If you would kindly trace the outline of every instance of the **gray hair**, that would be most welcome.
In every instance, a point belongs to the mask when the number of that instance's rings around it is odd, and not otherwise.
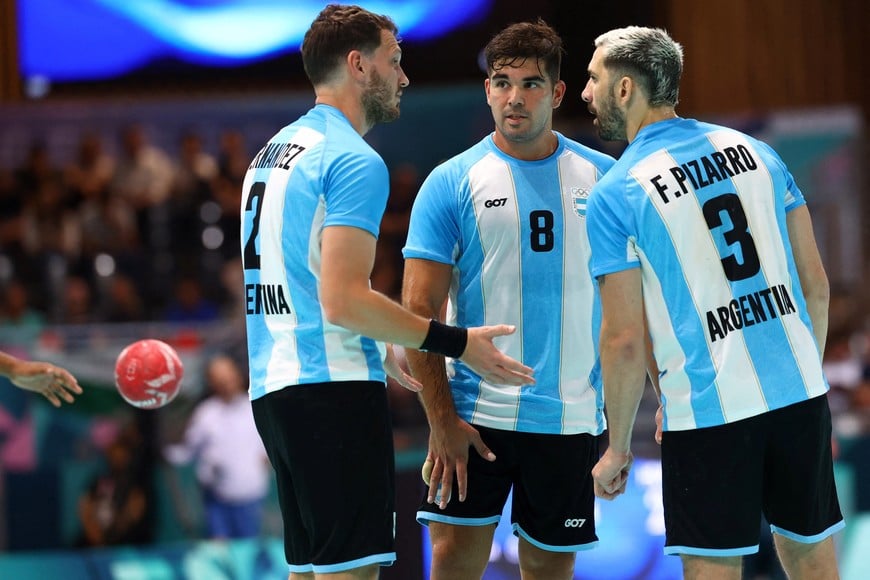
[[[630,76],[639,84],[647,96],[650,106],[677,106],[683,59],[683,48],[662,29],[631,26],[609,31],[597,37],[594,43],[595,47],[603,49],[603,63],[605,68],[617,72],[617,76]]]

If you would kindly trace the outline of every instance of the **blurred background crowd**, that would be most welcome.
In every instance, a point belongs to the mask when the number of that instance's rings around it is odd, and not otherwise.
[[[216,320],[231,305],[233,280],[222,280],[221,273],[228,277],[238,253],[240,185],[251,156],[238,133],[223,133],[216,153],[208,152],[196,132],[184,132],[175,151],[167,151],[149,142],[145,128],[138,124],[125,125],[110,149],[98,133],[85,132],[81,136],[72,159],[54,160],[45,142],[29,143],[23,166],[0,169],[0,242],[3,248],[4,332],[42,323],[75,324],[161,320],[184,322]]]

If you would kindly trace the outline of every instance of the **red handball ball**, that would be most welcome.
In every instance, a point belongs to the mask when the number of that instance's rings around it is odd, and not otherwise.
[[[183,376],[183,366],[176,352],[170,345],[155,339],[145,339],[129,344],[118,356],[115,368],[115,383],[120,394],[130,404],[141,409],[155,409],[165,406],[175,398],[179,391]]]

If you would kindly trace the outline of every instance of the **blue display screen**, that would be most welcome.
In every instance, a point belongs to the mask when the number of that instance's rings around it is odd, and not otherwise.
[[[121,77],[156,62],[169,60],[195,66],[236,67],[297,51],[308,26],[328,1],[300,0],[20,0],[18,4],[20,73],[25,78],[41,77],[52,82],[102,80]],[[402,38],[410,42],[430,40],[449,33],[459,27],[482,20],[490,10],[493,0],[360,0],[358,4],[374,12],[387,14],[396,22]]]
[[[677,580],[683,577],[680,557],[663,555],[664,525],[661,490],[661,466],[659,461],[637,459],[634,463],[625,494],[612,501],[596,500],[595,519],[599,543],[592,549],[577,553],[574,578],[578,580],[629,580],[636,579]],[[501,520],[496,529],[488,567],[483,580],[519,580],[518,557],[518,539],[511,531],[509,499]],[[428,580],[431,552],[427,529],[423,526],[423,555],[425,576]]]

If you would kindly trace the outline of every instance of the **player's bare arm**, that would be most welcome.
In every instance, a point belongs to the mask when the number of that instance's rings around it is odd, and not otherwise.
[[[663,405],[659,383],[659,370],[654,356],[651,337],[649,331],[649,324],[646,316],[644,316],[645,332],[644,330],[647,372],[658,403],[658,407],[655,416],[656,429],[654,436],[656,443],[661,444],[663,428]]]
[[[812,322],[814,334],[820,350],[820,355],[824,355],[828,326],[828,313],[830,293],[829,283],[816,242],[812,226],[810,214],[806,206],[800,206],[787,214],[787,225],[789,236],[798,273],[807,304],[808,313]]]
[[[321,277],[321,301],[329,321],[371,338],[416,349],[420,348],[430,331],[430,320],[411,312],[381,293],[371,289],[369,281],[376,250],[376,239],[370,233],[358,228],[341,226],[324,227],[321,245],[322,258]],[[498,351],[491,341],[495,337],[512,333],[514,329],[506,324],[468,329],[466,346],[459,357],[477,372],[495,384],[516,385],[533,384],[532,369]]]
[[[602,276],[599,280],[602,308],[602,325],[600,341],[600,354],[603,374],[605,407],[608,419],[609,445],[601,459],[592,471],[596,495],[605,499],[611,499],[624,492],[633,458],[630,449],[631,438],[636,415],[643,392],[647,370],[645,338],[646,334],[641,289],[641,274],[639,269],[634,268]]]
[[[429,450],[427,460],[432,462],[429,482],[428,502],[434,503],[439,485],[443,491],[452,489],[454,474],[457,480],[459,500],[464,501],[467,489],[467,467],[469,447],[473,446],[480,455],[491,462],[496,457],[483,442],[477,430],[458,416],[456,412],[447,375],[444,356],[409,349],[407,356],[411,371],[425,387],[421,393],[420,398],[430,424]],[[422,259],[407,259],[405,265],[405,272],[403,284],[403,303],[411,311],[425,318],[439,318],[448,293],[452,269],[450,265]],[[443,493],[438,500],[440,507],[445,508],[450,499],[450,493]]]
[[[68,370],[46,362],[26,361],[7,354],[0,352],[0,374],[9,378],[14,385],[22,389],[42,394],[54,407],[60,407],[63,401],[70,403],[74,403],[74,395],[79,395],[83,392],[74,376]]]

